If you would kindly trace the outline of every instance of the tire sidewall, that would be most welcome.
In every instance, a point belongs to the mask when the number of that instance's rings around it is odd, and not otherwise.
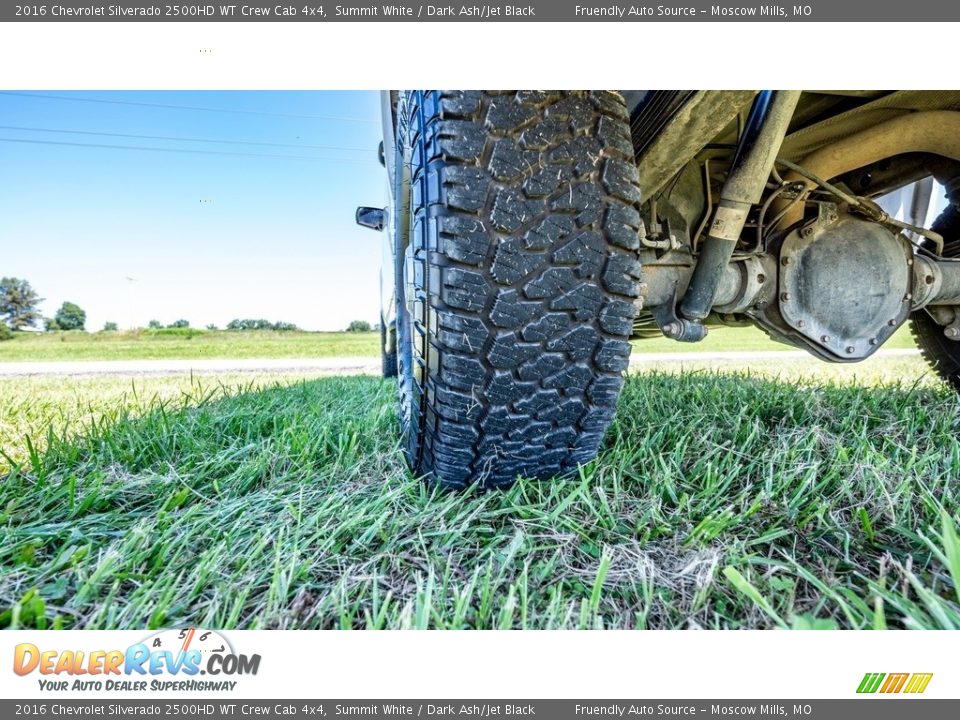
[[[407,301],[415,292],[410,275],[407,271],[413,221],[412,194],[410,171],[413,151],[409,141],[408,93],[401,93],[398,99],[394,164],[393,212],[394,216],[394,266],[395,278],[398,390],[398,410],[403,450],[409,465],[416,473],[419,467],[419,437],[420,409],[417,399],[413,368],[414,357],[412,317]]]

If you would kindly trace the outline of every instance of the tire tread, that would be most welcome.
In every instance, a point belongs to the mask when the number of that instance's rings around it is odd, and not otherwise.
[[[473,483],[486,487],[509,485],[519,475],[544,479],[566,473],[594,457],[614,411],[629,355],[639,276],[638,244],[640,191],[623,99],[611,92],[511,92],[419,91],[403,95],[400,105],[408,118],[412,150],[411,291],[414,295],[413,367],[424,371],[412,384],[405,447],[413,471],[457,488]]]

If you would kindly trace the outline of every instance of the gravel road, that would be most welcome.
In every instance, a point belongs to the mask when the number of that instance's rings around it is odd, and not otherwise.
[[[109,375],[130,376],[171,375],[191,373],[200,374],[245,373],[314,373],[323,375],[378,374],[380,370],[380,359],[364,357],[346,358],[288,359],[217,359],[161,360],[77,361],[0,362],[0,377],[61,376],[90,376]],[[741,363],[747,361],[789,360],[810,358],[805,351],[742,351],[699,353],[634,353],[631,357],[631,366],[653,363],[712,362]],[[874,357],[901,357],[918,355],[920,351],[913,349],[878,350]]]

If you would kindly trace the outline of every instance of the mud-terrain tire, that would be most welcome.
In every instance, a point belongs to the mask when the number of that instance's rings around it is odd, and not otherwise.
[[[409,180],[409,209],[407,221],[397,218],[397,271],[400,412],[404,450],[412,471],[450,488],[507,486],[519,476],[545,479],[564,474],[593,459],[613,415],[629,359],[631,333],[639,287],[640,190],[623,98],[613,92],[562,92],[412,91],[401,95],[397,110],[397,178],[406,163]]]
[[[928,365],[957,391],[960,392],[960,342],[948,339],[944,334],[944,327],[935,322],[924,309],[912,314],[910,321],[910,330]],[[944,255],[950,257],[960,257],[960,210],[953,203],[944,209],[933,224],[932,229],[944,238]]]
[[[393,378],[397,377],[398,371],[398,365],[396,349],[392,351],[387,351],[387,331],[386,326],[381,315],[380,328],[380,343],[382,363],[382,376],[385,378]]]

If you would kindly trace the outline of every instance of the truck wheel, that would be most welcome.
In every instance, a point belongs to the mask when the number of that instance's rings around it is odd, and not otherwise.
[[[956,390],[960,393],[960,342],[948,339],[944,334],[944,327],[939,324],[923,309],[912,315],[910,322],[911,333],[929,366]],[[931,228],[945,239],[944,254],[949,257],[960,257],[960,210],[952,204],[941,212]]]
[[[384,378],[392,378],[397,377],[398,371],[397,355],[396,350],[390,351],[387,350],[387,330],[383,319],[381,315],[380,328],[380,343],[382,362],[382,374]]]
[[[519,476],[544,479],[570,472],[593,458],[612,418],[628,362],[639,275],[640,190],[623,98],[613,92],[562,92],[414,91],[401,95],[397,115],[397,178],[409,178],[397,186],[396,208],[410,207],[397,227],[400,414],[405,455],[412,470],[449,488],[507,486]]]

